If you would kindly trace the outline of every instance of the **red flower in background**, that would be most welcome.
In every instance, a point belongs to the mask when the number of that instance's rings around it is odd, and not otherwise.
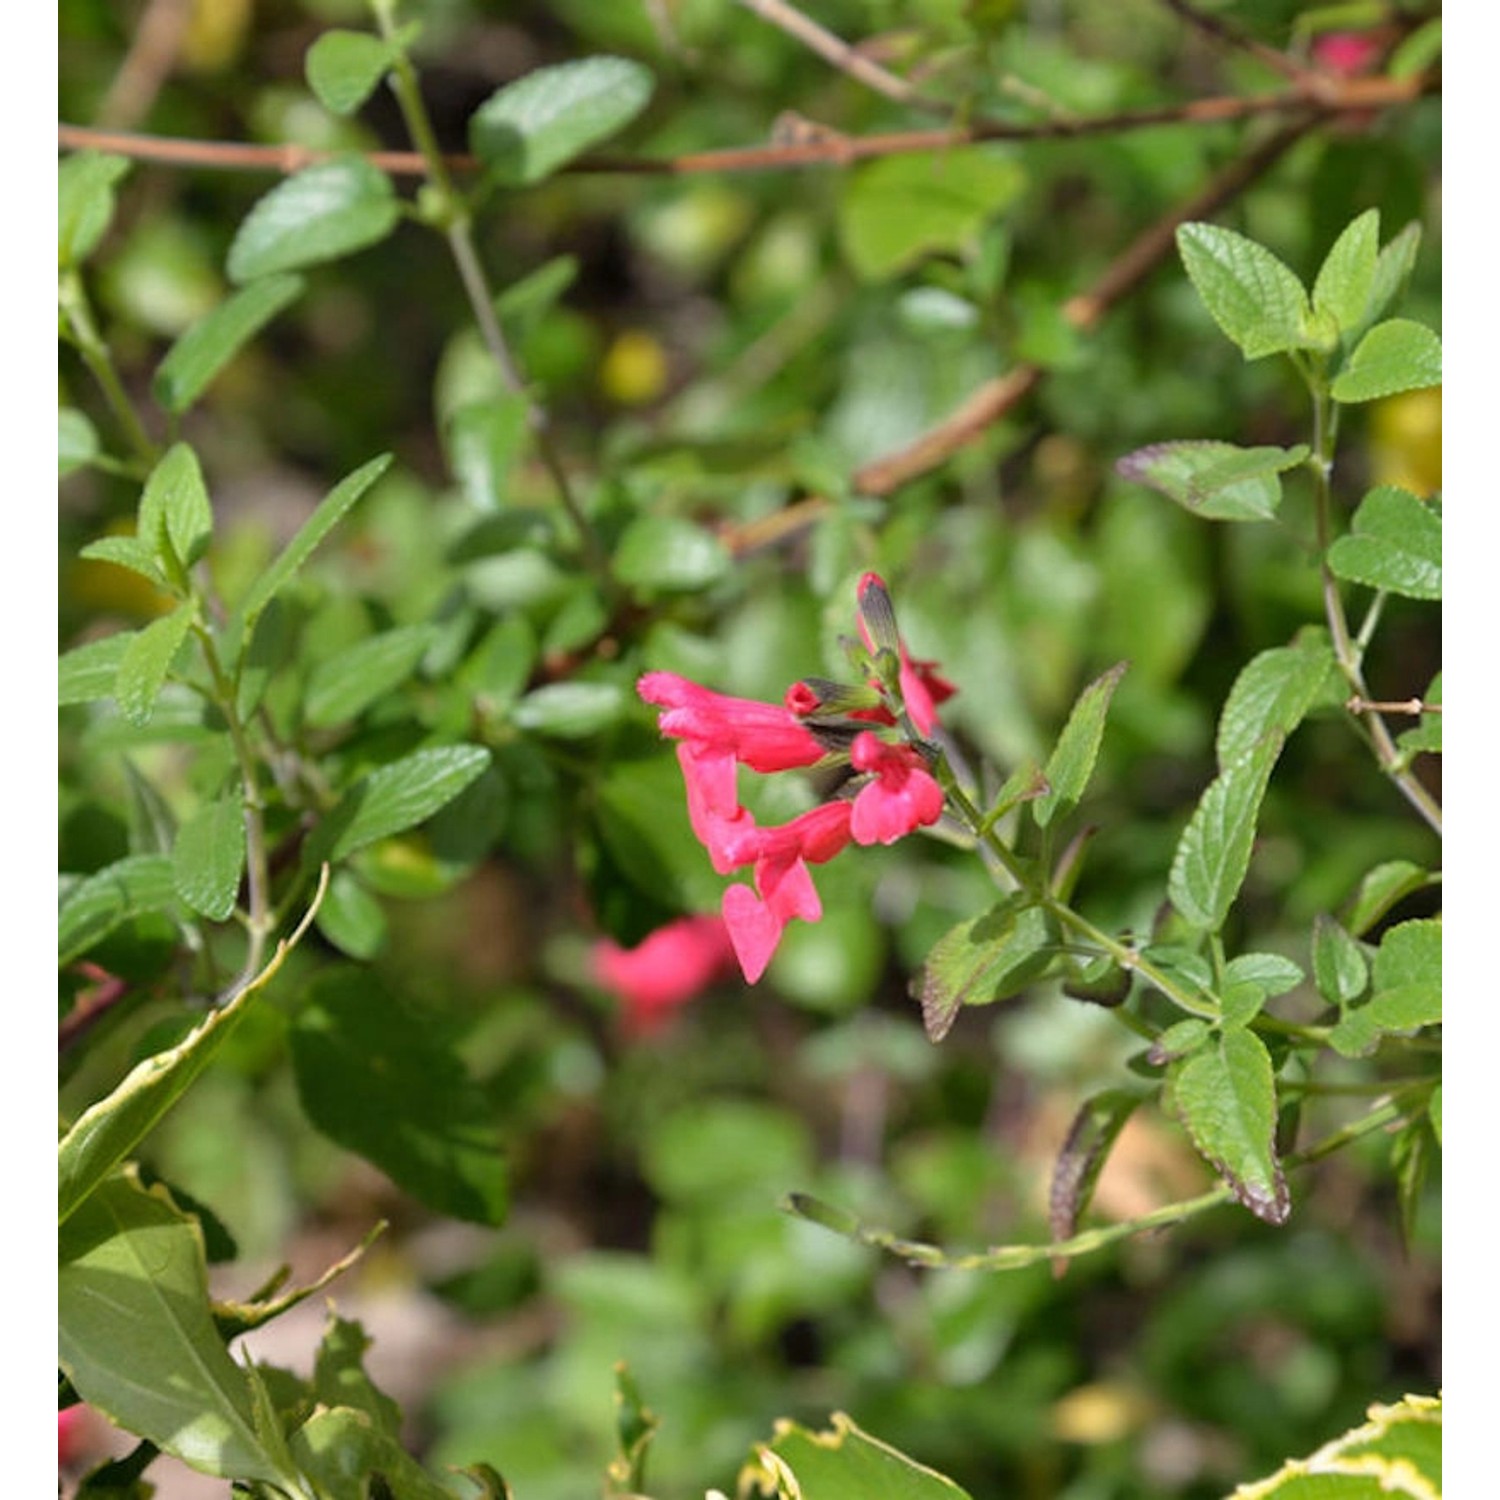
[[[624,1027],[630,1034],[641,1035],[662,1029],[678,1009],[734,968],[735,955],[724,920],[717,914],[685,916],[656,930],[633,949],[626,949],[609,939],[601,939],[593,948],[592,960],[595,981],[622,1001]]]

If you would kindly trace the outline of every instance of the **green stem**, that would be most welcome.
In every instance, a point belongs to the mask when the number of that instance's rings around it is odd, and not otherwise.
[[[62,276],[59,282],[59,305],[71,338],[98,385],[132,448],[149,471],[159,459],[160,453],[146,431],[115,368],[111,352],[99,332],[81,279],[75,271]]]

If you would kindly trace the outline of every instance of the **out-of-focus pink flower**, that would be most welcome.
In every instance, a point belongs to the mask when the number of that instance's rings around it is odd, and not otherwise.
[[[594,978],[600,986],[616,995],[622,1003],[625,1030],[637,1036],[661,1029],[680,1007],[733,969],[735,953],[723,918],[717,914],[690,915],[673,921],[651,933],[637,947],[627,950],[608,938],[595,943],[592,958]]]
[[[86,1408],[81,1404],[59,1410],[57,1415],[58,1435],[58,1457],[59,1467],[65,1467],[83,1454],[87,1447],[87,1425]]]
[[[1312,43],[1312,57],[1321,68],[1342,77],[1353,77],[1367,72],[1381,54],[1382,41],[1375,33],[1354,31],[1336,31],[1323,34]]]
[[[851,747],[851,762],[856,770],[871,773],[876,777],[859,791],[852,807],[851,832],[855,841],[864,845],[878,843],[889,844],[920,827],[936,823],[943,812],[944,794],[917,751],[909,745],[889,744],[867,730],[856,737]]]

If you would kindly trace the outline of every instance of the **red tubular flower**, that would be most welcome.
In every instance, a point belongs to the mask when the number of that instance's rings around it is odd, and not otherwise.
[[[666,708],[658,723],[663,734],[686,741],[700,755],[721,755],[763,773],[811,766],[824,756],[823,747],[794,714],[784,707],[719,694],[670,672],[646,673],[638,682],[638,692],[645,701]]]
[[[607,938],[596,943],[591,956],[595,982],[621,999],[624,1029],[632,1035],[645,1035],[666,1025],[675,1011],[729,971],[736,958],[724,920],[717,914],[685,916],[660,927],[633,949],[625,949]]]
[[[856,796],[852,809],[851,834],[859,844],[891,843],[920,827],[935,823],[943,813],[944,795],[919,753],[909,745],[888,744],[869,731],[858,734],[851,747],[851,761],[856,769],[876,776]]]
[[[929,738],[937,726],[936,705],[951,697],[957,689],[937,672],[935,661],[912,659],[899,633],[886,586],[878,574],[868,571],[861,579],[857,591],[859,603],[858,625],[865,645],[872,652],[883,649],[895,651],[900,661],[899,684],[904,706],[920,734]]]

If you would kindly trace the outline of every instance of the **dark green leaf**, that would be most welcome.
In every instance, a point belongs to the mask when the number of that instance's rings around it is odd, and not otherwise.
[[[519,728],[562,739],[588,738],[620,720],[628,710],[631,702],[621,684],[610,681],[573,681],[548,684],[529,693],[517,703],[511,713],[512,722]]]
[[[1054,1166],[1049,1197],[1049,1231],[1054,1242],[1070,1238],[1076,1233],[1082,1215],[1091,1200],[1098,1177],[1119,1134],[1133,1111],[1142,1101],[1141,1095],[1125,1090],[1111,1090],[1093,1096],[1077,1111]]]
[[[58,661],[58,701],[60,706],[97,700],[112,696],[120,662],[135,632],[122,631],[75,648],[63,654]]]
[[[449,745],[421,750],[374,770],[346,793],[315,839],[319,858],[341,859],[374,842],[420,824],[465,789],[492,760],[489,749],[474,745]]]
[[[722,578],[731,566],[728,552],[718,538],[693,523],[677,517],[643,516],[630,523],[619,540],[612,564],[616,578],[627,587],[644,591],[687,592],[702,589]]]
[[[1269,649],[1258,654],[1239,673],[1222,710],[1217,733],[1216,754],[1221,770],[1243,757],[1266,732],[1292,733],[1318,698],[1336,665],[1331,646],[1323,630],[1308,630],[1289,646]]]
[[[426,624],[399,628],[372,636],[320,662],[310,675],[304,700],[304,713],[308,725],[325,729],[356,718],[363,710],[391,692],[412,675],[434,638],[433,627]]]
[[[1376,325],[1363,337],[1332,384],[1331,395],[1342,403],[1360,403],[1411,390],[1441,385],[1441,343],[1437,335],[1425,326],[1406,319],[1393,319]]]
[[[1294,273],[1270,251],[1236,232],[1206,223],[1186,223],[1177,228],[1177,244],[1190,279],[1212,318],[1249,361],[1274,353],[1306,347],[1306,326],[1311,313],[1305,289]]]
[[[1309,453],[1305,445],[1286,450],[1278,447],[1240,448],[1232,444],[1207,440],[1182,440],[1149,445],[1118,460],[1115,468],[1125,478],[1152,488],[1201,518],[1229,521],[1261,521],[1274,516],[1281,502],[1280,473],[1303,462]]]
[[[328,1407],[346,1407],[364,1413],[376,1428],[392,1438],[400,1437],[401,1415],[399,1405],[374,1385],[364,1367],[363,1355],[373,1343],[359,1323],[330,1312],[329,1322],[317,1351],[312,1386],[319,1402]]]
[[[1221,928],[1247,873],[1261,804],[1284,739],[1278,732],[1262,737],[1251,751],[1224,769],[1204,793],[1178,843],[1169,878],[1168,893],[1173,905],[1193,926],[1214,933]]]
[[[471,147],[496,181],[506,184],[528,184],[543,179],[594,145],[618,132],[644,109],[655,87],[651,74],[637,62],[617,57],[597,56],[538,69],[497,91],[473,114],[469,129]]]
[[[494,512],[506,499],[506,478],[528,439],[530,403],[524,395],[509,392],[492,400],[467,404],[454,411],[445,424],[444,432],[450,467],[463,486],[467,499],[477,509]]]
[[[1411,1246],[1425,1186],[1433,1166],[1437,1164],[1438,1144],[1429,1118],[1423,1114],[1414,1117],[1405,1124],[1392,1141],[1391,1163],[1397,1186],[1403,1238],[1407,1246]]]
[[[1333,319],[1342,335],[1349,335],[1359,328],[1366,317],[1375,276],[1379,244],[1379,212],[1374,208],[1361,214],[1348,225],[1330,250],[1316,278],[1312,292],[1312,304],[1315,311],[1327,312]]]
[[[60,477],[90,464],[101,452],[98,435],[91,421],[83,412],[71,407],[61,407],[58,412],[58,471]]]
[[[1047,827],[1054,819],[1067,813],[1079,802],[1092,775],[1102,740],[1106,717],[1111,699],[1129,664],[1122,661],[1104,673],[1086,688],[1076,701],[1043,772],[1049,788],[1029,804],[1038,827]]]
[[[130,169],[132,163],[125,157],[84,151],[66,158],[58,166],[58,260],[60,269],[70,267],[86,259],[107,232],[114,209],[114,186]]]
[[[1273,1070],[1269,1053],[1254,1031],[1237,1028],[1225,1031],[1214,1046],[1206,1047],[1175,1066],[1171,1078],[1171,1100],[1197,1150],[1216,1168],[1242,1204],[1268,1223],[1284,1224],[1291,1206],[1283,1171],[1274,1149],[1276,1098]]]
[[[152,382],[153,395],[163,408],[177,416],[189,409],[219,372],[270,320],[299,297],[306,283],[298,275],[268,276],[237,292],[182,333],[158,366]]]
[[[119,926],[137,915],[170,908],[175,896],[171,861],[163,855],[138,854],[126,857],[82,879],[70,887],[60,903],[58,917],[58,964],[70,963]]]
[[[337,29],[322,33],[309,49],[305,61],[305,71],[309,85],[322,104],[334,114],[351,115],[368,99],[392,65],[391,51],[385,40],[370,34]]]
[[[862,1431],[842,1412],[833,1413],[829,1432],[816,1433],[790,1423],[783,1424],[768,1449],[777,1457],[775,1467],[762,1458],[755,1467],[762,1492],[783,1500],[926,1500],[967,1500],[967,1493],[949,1479]]]
[[[1421,600],[1442,598],[1442,531],[1440,513],[1434,506],[1395,486],[1381,486],[1367,493],[1354,516],[1351,533],[1334,541],[1328,552],[1328,566],[1338,577]]]
[[[399,222],[400,208],[389,177],[360,156],[345,156],[306,168],[275,187],[255,204],[235,235],[228,254],[227,268],[230,279],[238,284],[338,258],[383,240]]]
[[[915,987],[927,1033],[934,1042],[941,1041],[950,1029],[962,1005],[988,1004],[1016,994],[1045,967],[1054,949],[1051,924],[1045,911],[1016,894],[1006,897],[982,915],[957,924],[931,949]]]
[[[317,978],[290,1031],[298,1093],[312,1123],[334,1140],[371,1161],[407,1191],[440,1213],[479,1223],[500,1224],[507,1209],[506,1174],[495,1110],[433,1025],[364,970],[340,969]]]
[[[245,813],[243,797],[236,792],[202,805],[179,829],[173,849],[174,885],[178,895],[190,908],[213,921],[224,921],[232,914],[245,865],[246,843]]]
[[[115,682],[114,695],[125,718],[133,724],[142,725],[148,721],[171,666],[186,637],[194,616],[194,607],[186,602],[168,615],[156,620],[132,636],[122,654]]]
[[[1314,979],[1320,993],[1326,1001],[1342,1009],[1358,999],[1368,985],[1368,964],[1364,951],[1356,940],[1333,918],[1320,914],[1314,922],[1312,949]]]
[[[349,871],[341,869],[333,872],[325,898],[315,920],[319,931],[338,948],[352,958],[368,961],[380,954],[388,937],[388,927],[381,903]]]

